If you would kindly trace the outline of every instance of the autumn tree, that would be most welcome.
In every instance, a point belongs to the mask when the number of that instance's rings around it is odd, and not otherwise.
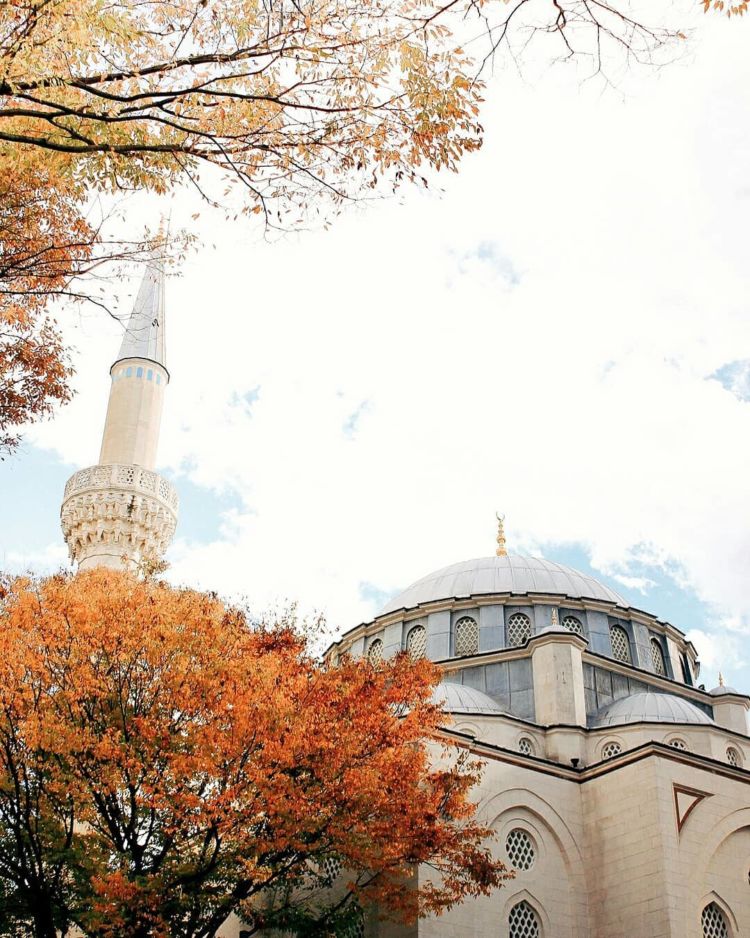
[[[545,57],[585,57],[600,72],[611,56],[651,62],[680,35],[677,30],[637,20],[628,0],[221,0],[0,0],[0,179],[11,206],[29,194],[32,210],[23,212],[29,241],[55,244],[55,282],[49,278],[50,252],[31,249],[23,267],[31,280],[46,280],[47,294],[66,294],[73,279],[87,269],[85,254],[100,243],[99,232],[87,231],[82,209],[93,192],[148,190],[162,194],[181,183],[191,183],[208,198],[226,203],[227,186],[237,193],[231,204],[244,213],[260,213],[266,224],[293,228],[313,216],[322,217],[369,191],[406,182],[426,183],[432,169],[456,169],[463,155],[480,147],[482,131],[479,119],[483,67],[504,47],[512,54],[542,36]],[[67,365],[61,350],[41,339],[49,328],[36,301],[21,320],[1,304],[5,282],[3,258],[14,251],[0,225],[0,322],[6,335],[0,348],[0,432],[7,448],[16,440],[11,428],[43,414],[67,396]],[[21,344],[30,361],[19,382],[18,331],[27,338],[30,329],[37,341]],[[52,348],[48,372],[37,348],[40,342]],[[745,1],[728,0],[726,10],[743,12]],[[724,7],[723,0],[706,0],[706,6]]]
[[[291,620],[253,624],[242,610],[226,606],[214,596],[100,569],[36,582],[18,578],[4,583],[0,605],[0,892],[2,932],[50,938],[74,927],[89,936],[213,936],[232,912],[242,916],[250,933],[272,925],[303,934],[330,934],[369,907],[398,920],[438,912],[468,896],[488,893],[508,876],[501,863],[491,858],[469,794],[481,771],[472,761],[436,757],[430,743],[444,717],[430,700],[437,673],[433,664],[401,656],[376,668],[363,661],[342,660],[336,667],[322,667]],[[425,863],[438,875],[430,881],[416,881],[411,871]]]

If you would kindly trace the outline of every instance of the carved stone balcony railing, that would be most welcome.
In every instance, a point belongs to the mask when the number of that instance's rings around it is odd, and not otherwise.
[[[71,558],[82,566],[104,565],[123,566],[123,560],[136,562],[143,557],[160,557],[173,537],[176,526],[179,501],[175,488],[158,473],[133,465],[110,464],[93,466],[76,472],[66,484],[61,513],[61,524]]]

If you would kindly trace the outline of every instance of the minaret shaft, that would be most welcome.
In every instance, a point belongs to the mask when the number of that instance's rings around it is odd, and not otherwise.
[[[112,381],[99,461],[100,464],[131,464],[151,469],[155,467],[165,388],[169,378],[165,368],[153,361],[137,358],[127,358],[116,362],[111,371]]]

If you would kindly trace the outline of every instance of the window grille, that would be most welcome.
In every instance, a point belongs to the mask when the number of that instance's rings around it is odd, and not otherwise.
[[[630,645],[627,633],[621,626],[615,625],[610,625],[610,634],[613,658],[628,663],[632,663],[630,649]]]
[[[413,659],[424,658],[426,650],[426,631],[423,626],[419,625],[412,628],[407,635],[407,649]]]
[[[701,919],[703,934],[703,938],[729,938],[729,932],[725,916],[723,912],[715,902],[710,902],[704,909],[702,913]]]
[[[519,740],[518,747],[518,751],[524,754],[529,755],[534,755],[534,749],[532,741],[527,737],[523,737]]]
[[[360,916],[357,920],[346,926],[340,933],[340,938],[364,938],[365,930],[364,919]]]
[[[458,620],[455,626],[454,647],[454,653],[457,657],[477,654],[479,642],[479,628],[475,619],[471,617],[467,616]]]
[[[515,828],[510,831],[506,839],[506,853],[511,864],[516,870],[525,871],[531,869],[535,861],[535,851],[533,843],[530,837],[526,831],[519,828]]]
[[[320,871],[324,878],[331,884],[338,876],[341,870],[341,863],[339,859],[335,857],[327,857],[321,865]]]
[[[537,915],[533,908],[524,900],[512,907],[509,916],[509,938],[540,938],[541,932],[539,920]]]
[[[683,751],[687,751],[688,748],[686,743],[682,739],[676,738],[670,739],[668,745],[673,748]]]
[[[655,674],[666,675],[666,670],[664,656],[662,647],[660,643],[657,639],[652,637],[650,640],[650,644],[651,656]]]
[[[739,754],[738,750],[733,747],[728,747],[726,753],[727,758],[727,762],[731,765],[737,767],[741,766],[741,758]]]
[[[372,641],[368,649],[367,657],[370,664],[376,666],[383,662],[383,642],[381,639],[377,638]]]
[[[603,760],[609,759],[621,753],[622,752],[622,748],[619,742],[612,741],[607,743],[602,747],[601,754]]]
[[[581,621],[575,616],[570,615],[564,617],[562,621],[563,626],[570,631],[583,636],[583,627]]]
[[[522,613],[514,613],[509,617],[507,625],[507,645],[510,647],[519,646],[525,643],[530,636],[530,621],[529,617]]]

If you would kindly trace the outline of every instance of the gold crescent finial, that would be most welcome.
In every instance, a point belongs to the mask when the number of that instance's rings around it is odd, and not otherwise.
[[[506,542],[504,528],[504,520],[505,516],[496,512],[496,517],[498,524],[498,531],[496,541],[497,545],[496,554],[498,556],[507,556]]]
[[[724,680],[723,675],[720,671],[719,673],[719,686],[724,686]]]

